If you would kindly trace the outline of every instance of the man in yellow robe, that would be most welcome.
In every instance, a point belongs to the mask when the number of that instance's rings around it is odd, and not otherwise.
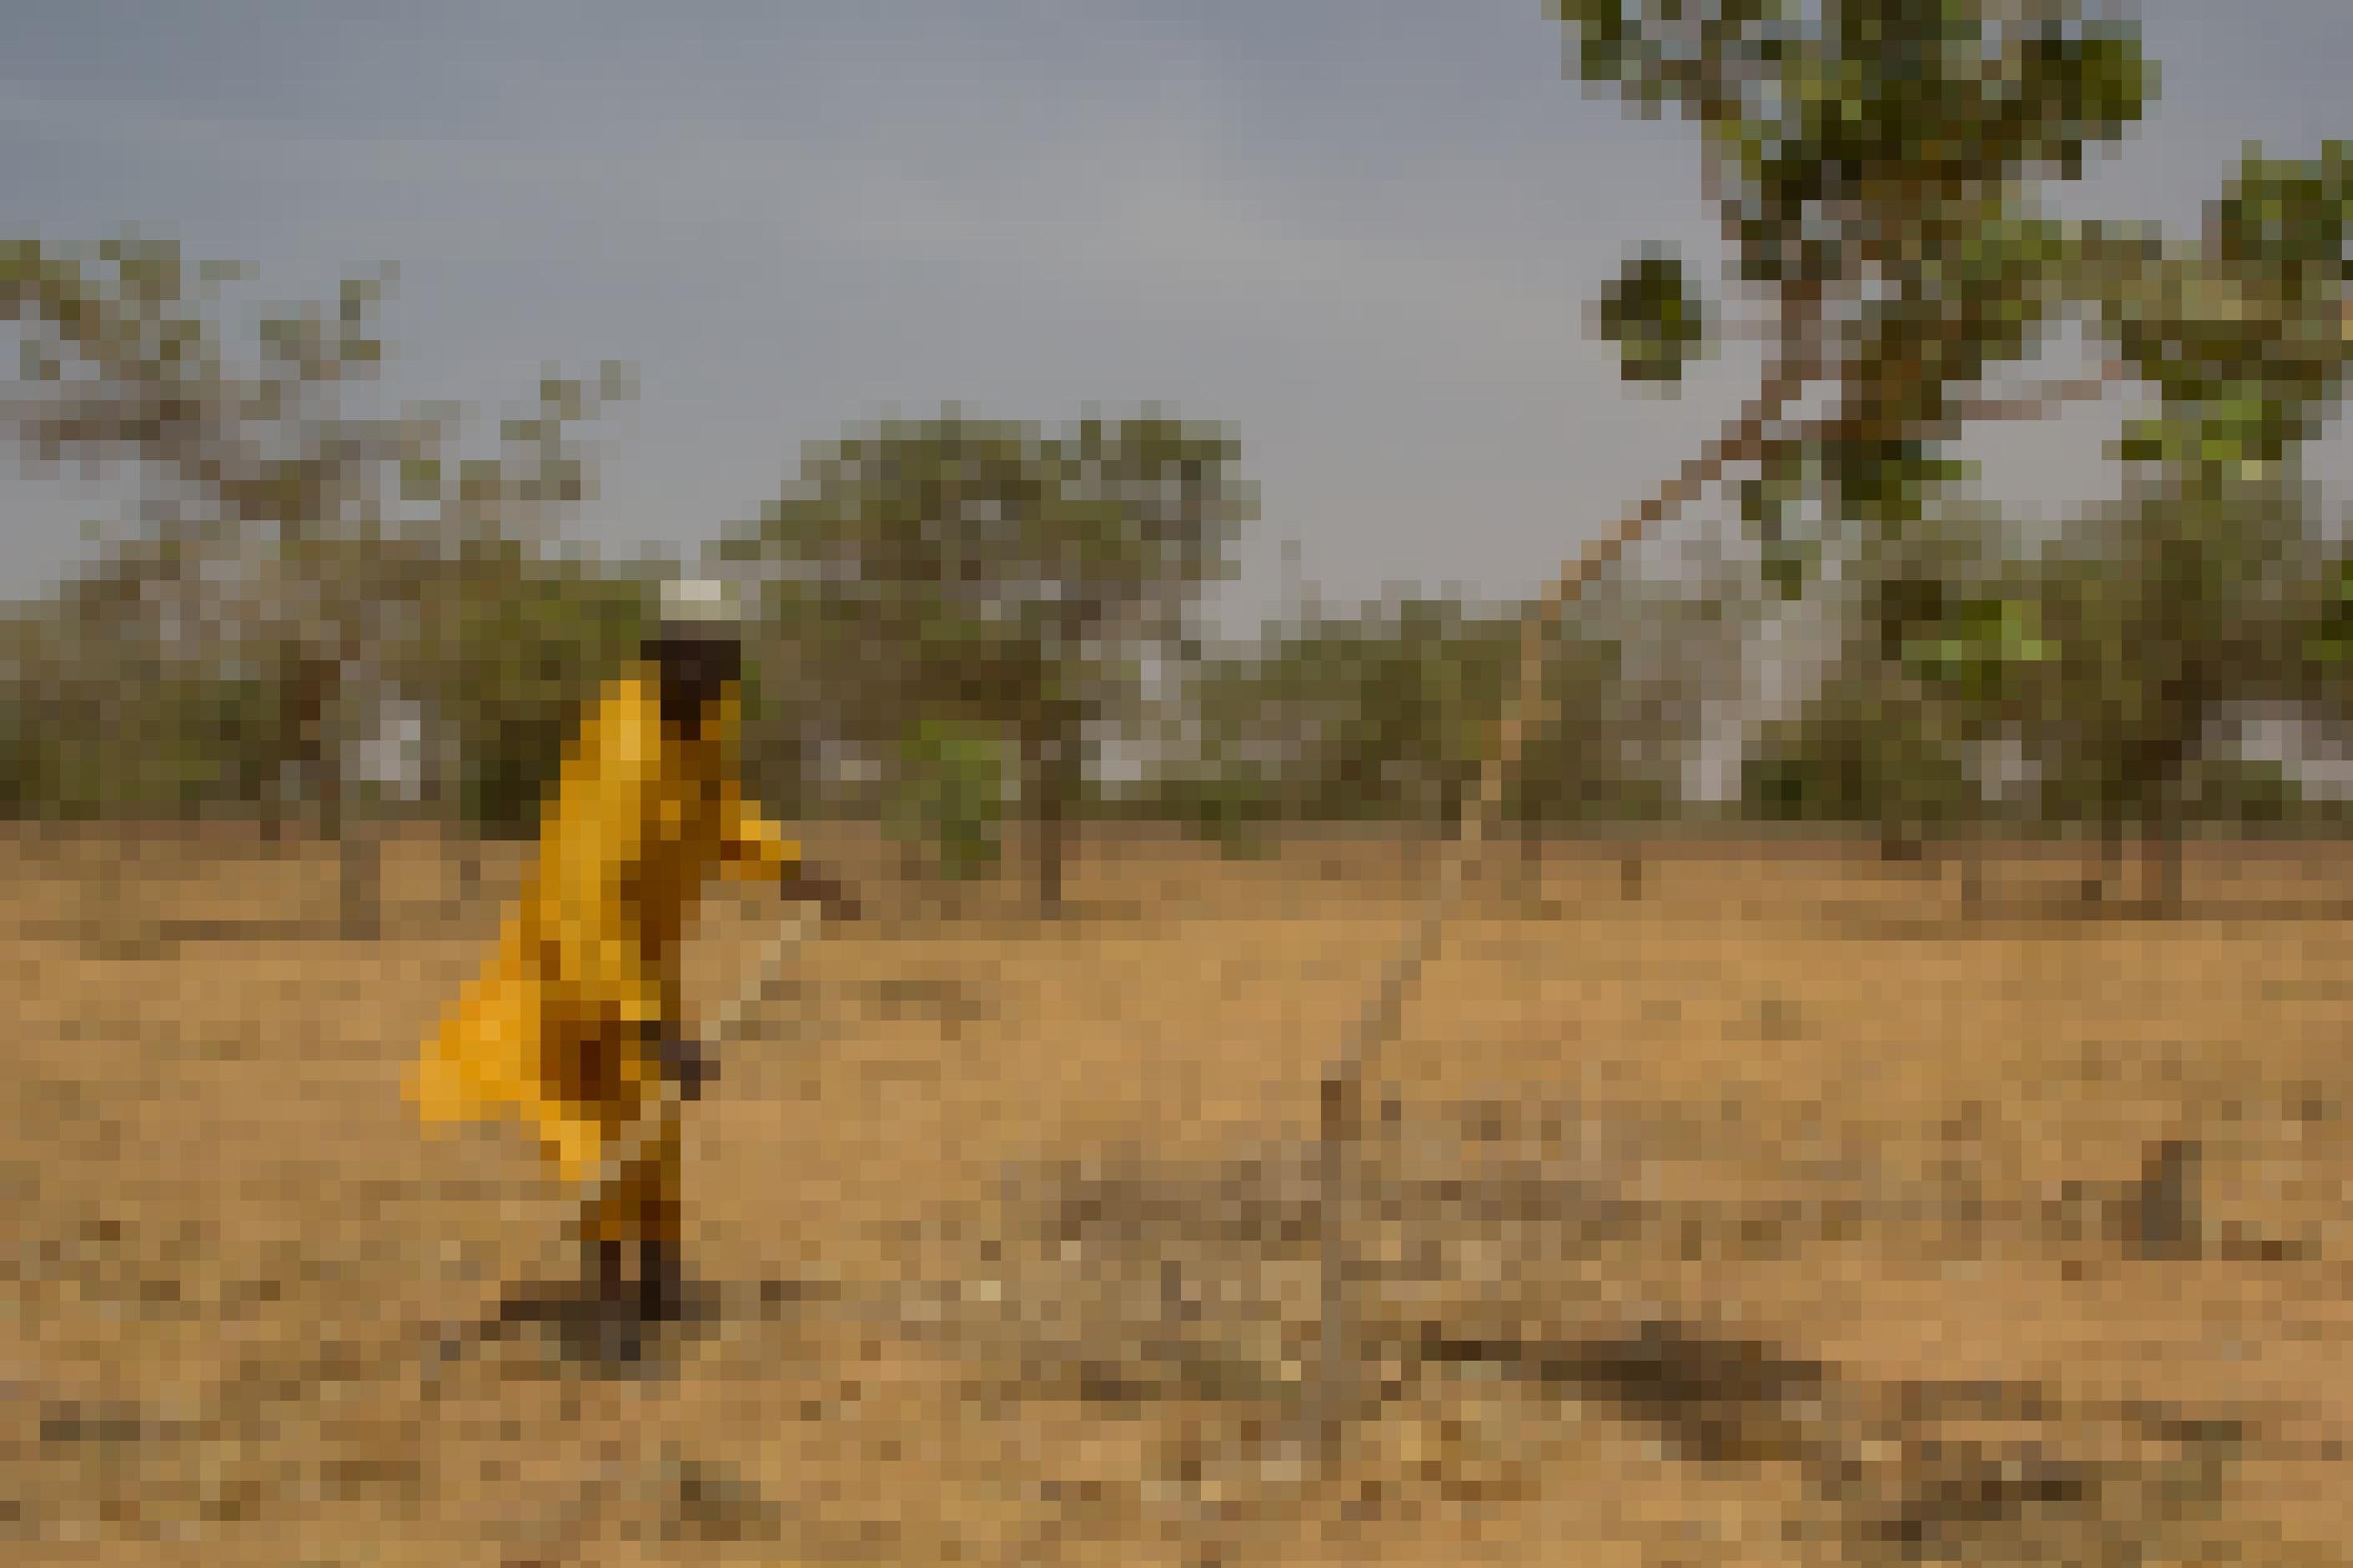
[[[666,584],[661,627],[632,666],[600,695],[567,754],[542,826],[538,862],[486,968],[456,1002],[412,1073],[408,1090],[427,1126],[504,1113],[533,1124],[544,1152],[565,1182],[588,1183],[670,1077],[683,1099],[694,1099],[710,1072],[705,1057],[681,1031],[678,953],[710,873],[781,882],[791,896],[822,900],[837,918],[855,918],[855,904],[837,884],[805,873],[799,850],[744,798],[735,773],[741,651],[723,594],[712,584]],[[676,1314],[681,1290],[678,1127],[670,1119],[629,1167],[596,1190],[581,1220],[585,1270],[607,1305],[631,1306],[624,1266],[630,1243],[638,1250],[637,1310],[651,1321]]]

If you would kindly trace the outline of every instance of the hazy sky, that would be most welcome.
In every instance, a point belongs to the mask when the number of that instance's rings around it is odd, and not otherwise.
[[[387,258],[402,270],[385,323],[397,390],[500,407],[528,394],[543,363],[634,362],[640,397],[618,415],[585,535],[609,547],[705,537],[776,492],[807,443],[890,411],[923,414],[952,399],[976,412],[1050,421],[1156,400],[1184,416],[1233,422],[1262,497],[1245,612],[1271,605],[1281,540],[1301,540],[1307,575],[1337,598],[1407,583],[1519,592],[1664,475],[1745,393],[1754,361],[1734,353],[1677,403],[1628,398],[1583,325],[1583,304],[1634,241],[1679,240],[1713,261],[1689,132],[1631,121],[1562,77],[1559,32],[1538,0],[1042,0],[622,5],[597,0],[77,2],[0,7],[0,187],[11,226],[58,241],[99,237],[129,221],[204,255],[260,263],[263,294],[291,299]],[[2105,213],[2189,220],[2245,139],[2300,155],[2353,130],[2339,82],[2353,43],[2348,0],[2153,0],[2142,9],[2165,84],[2155,115],[2082,197]],[[0,481],[0,582],[35,593],[82,552],[76,520],[106,510],[102,492],[11,475]],[[2050,502],[2106,486],[2083,421],[1994,447],[2000,493]]]

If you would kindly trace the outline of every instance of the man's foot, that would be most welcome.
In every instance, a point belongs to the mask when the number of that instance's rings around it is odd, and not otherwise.
[[[586,1347],[586,1358],[605,1368],[639,1365],[648,1360],[649,1325],[638,1320],[633,1303],[626,1302],[604,1314],[591,1328],[591,1343]]]
[[[639,1291],[626,1273],[629,1246],[623,1241],[589,1239],[583,1244],[582,1278],[571,1303],[552,1314],[547,1321],[569,1356],[608,1369],[638,1364],[645,1359],[647,1324],[641,1319]]]

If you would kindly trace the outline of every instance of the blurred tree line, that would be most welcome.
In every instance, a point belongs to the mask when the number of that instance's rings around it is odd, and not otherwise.
[[[2158,73],[2130,14],[2074,0],[1553,0],[1573,72],[1648,120],[1672,112],[1693,127],[1735,279],[1765,302],[1766,371],[1757,395],[1677,482],[1683,493],[1729,483],[1757,591],[1830,633],[1834,649],[1820,689],[1746,748],[1741,798],[1759,815],[1874,823],[1891,850],[1988,816],[2092,831],[2116,863],[2128,836],[2151,847],[2158,906],[2178,892],[2179,841],[2193,821],[2290,817],[2304,808],[2284,769],[2246,765],[2231,731],[2258,711],[2318,727],[2342,725],[2332,604],[2346,563],[2340,531],[2319,515],[2303,456],[2340,402],[2353,337],[2347,224],[2353,216],[2353,157],[2340,142],[2305,160],[2243,153],[2195,235],[2062,216],[2047,195],[2126,134],[2157,99]],[[1987,420],[2045,418],[2065,399],[2137,388],[2157,405],[2111,447],[2120,497],[2034,540],[1968,495],[1955,444]],[[1650,247],[1601,294],[1595,321],[1630,384],[1670,386],[1723,329],[1670,251]],[[2000,375],[2044,364],[2071,325],[2098,362],[2095,374],[1998,397]]]
[[[2072,171],[2084,145],[2137,117],[2147,85],[2136,45],[2114,31],[2050,28],[2018,45],[2010,98],[1939,101],[1893,89],[1759,138],[1733,6],[1673,70],[1642,54],[1641,5],[1566,7],[1586,73],[1674,87],[1722,133],[1747,280],[1767,285],[1790,384],[1828,382],[1828,412],[1723,444],[1754,472],[1736,487],[1746,564],[1680,587],[1620,569],[1553,641],[1542,726],[1506,805],[1525,830],[1707,816],[1863,825],[1894,848],[1975,826],[2087,832],[2116,859],[2134,835],[2165,851],[2198,823],[2316,824],[2337,817],[2278,764],[2242,760],[2233,738],[2251,714],[2342,734],[2353,637],[2353,551],[2317,510],[2300,459],[2344,391],[2353,161],[2340,143],[2300,163],[2247,155],[2194,239],[2049,219],[2021,202],[2021,169]],[[585,438],[628,376],[547,374],[489,431],[456,404],[380,406],[376,315],[390,276],[348,280],[332,300],[240,317],[226,293],[248,275],[128,237],[90,246],[0,244],[0,308],[20,351],[0,423],[25,464],[123,475],[139,505],[133,528],[77,577],[0,616],[0,809],[23,818],[243,814],[346,843],[347,924],[364,930],[370,822],[414,813],[501,835],[531,828],[581,703],[631,657],[666,562],[600,560],[566,541],[594,487]],[[1159,816],[1242,850],[1288,821],[1445,822],[1474,778],[1504,702],[1522,610],[1425,596],[1271,626],[1254,647],[1211,647],[1202,617],[1256,506],[1233,431],[1146,412],[1049,427],[947,410],[814,445],[782,494],[708,541],[705,563],[754,590],[744,765],[780,813],[878,816],[945,874],[987,873],[1019,825],[1044,900],[1058,900],[1070,827],[1091,816]],[[1966,420],[2004,413],[1972,388],[2067,315],[2157,401],[2114,451],[2122,497],[2028,542],[1999,515],[1957,499],[1944,446]],[[1596,320],[1631,383],[1671,383],[1721,326],[1665,252],[1647,250],[1604,292]],[[1826,632],[1830,654],[1810,687],[1768,711],[1748,700],[1759,627],[1778,615]],[[1966,123],[1984,169],[1940,186],[1904,173],[1927,142]],[[1729,723],[1740,731],[1729,798],[1694,800],[1691,767]],[[1877,280],[1832,353],[1822,323],[1860,268]],[[1843,39],[1857,58],[1928,46],[1879,28]],[[1837,142],[1853,190],[1829,191],[1808,137]],[[1829,7],[1825,28],[1873,6]]]

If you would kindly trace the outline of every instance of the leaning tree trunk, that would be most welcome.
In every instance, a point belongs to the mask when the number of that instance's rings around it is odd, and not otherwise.
[[[2149,775],[2144,858],[2151,910],[2156,916],[2170,919],[2180,914],[2182,904],[2187,804],[2184,779],[2194,747],[2193,738],[2200,727],[2194,722],[2185,722]],[[2200,683],[2192,682],[2193,694]]]
[[[326,720],[345,692],[343,658],[328,657],[308,659],[299,686],[298,708],[303,760],[317,779],[320,837],[335,847],[337,858],[337,936],[343,941],[375,941],[381,933],[381,911],[377,896],[383,848],[375,835],[351,822],[343,760]]]
[[[1988,835],[1981,829],[1968,841],[1957,847],[1957,855],[1961,876],[1963,916],[1973,921],[1982,915],[1985,908],[1986,861],[1991,851]]]
[[[350,814],[342,768],[330,760],[322,760],[320,817],[322,836],[335,847],[337,860],[337,934],[340,941],[373,942],[381,935],[381,910],[378,897],[383,844],[370,825],[355,822]]]
[[[2144,909],[2154,917],[2169,918],[2180,912],[2187,802],[2184,778],[2205,727],[2204,696],[2211,685],[2207,670],[2195,660],[2182,671],[2176,705],[2167,713],[2168,722],[2143,746],[2134,770],[2137,811],[2143,837]]]
[[[2149,824],[2145,849],[2147,870],[2151,889],[2150,901],[2155,914],[2172,919],[2181,912],[2184,861],[2184,826],[2177,810],[2162,809]]]
[[[381,879],[383,858],[383,838],[375,825],[345,821],[339,840],[339,931],[342,941],[372,942],[380,939],[382,928]]]
[[[1545,865],[1547,833],[1541,814],[1532,803],[1524,803],[1517,827],[1515,893],[1529,908],[1540,913],[1547,908],[1545,897]]]
[[[1066,734],[1056,731],[1034,734],[1024,748],[1035,798],[1029,815],[1033,835],[1038,899],[1040,913],[1049,920],[1062,914],[1072,812],[1079,783],[1075,745]]]
[[[321,666],[293,647],[282,647],[279,657],[288,661],[288,676],[280,692],[271,756],[276,770],[261,787],[264,795],[263,829],[264,840],[275,850],[293,842],[307,813],[303,797],[304,781],[315,779],[328,679]]]
[[[2104,810],[2099,825],[2099,862],[2096,869],[2086,876],[2081,886],[2082,901],[2087,909],[2097,908],[2113,901],[2122,872],[2125,857],[2125,829],[2121,815],[2111,807]]]
[[[1068,819],[1065,803],[1059,784],[1050,784],[1041,789],[1036,825],[1037,885],[1040,912],[1049,919],[1057,918],[1062,913],[1067,851]]]

